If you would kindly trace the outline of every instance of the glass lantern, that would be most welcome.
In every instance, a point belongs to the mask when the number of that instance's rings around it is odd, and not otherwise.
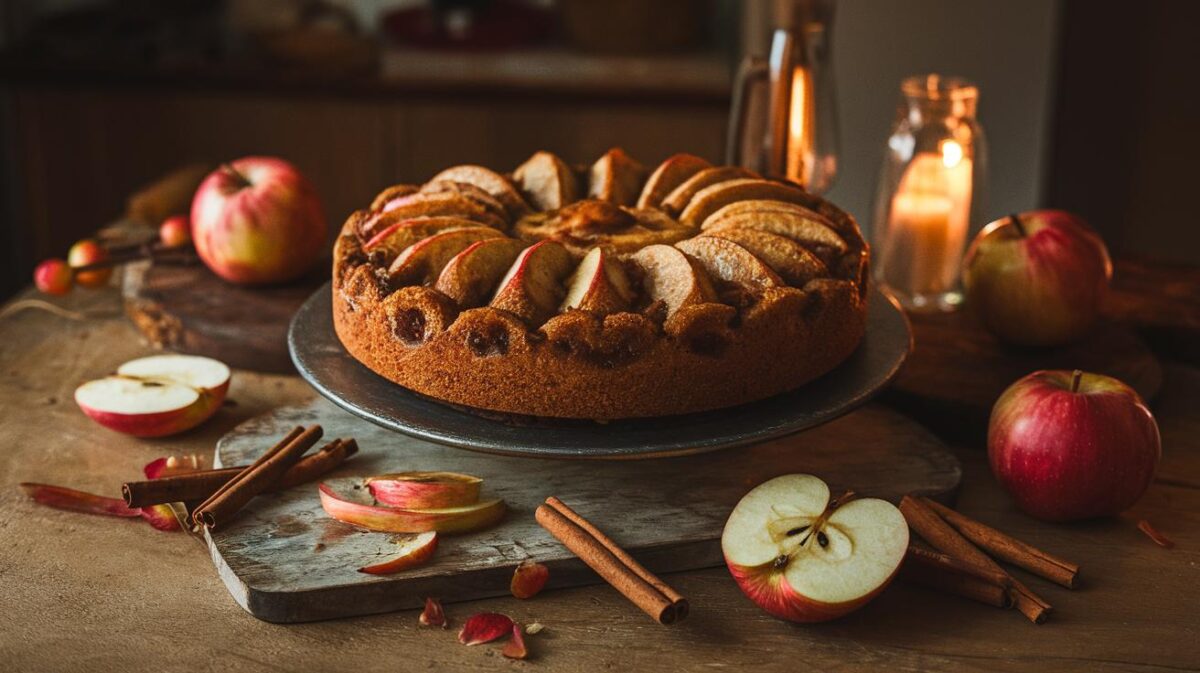
[[[983,131],[976,119],[978,89],[967,81],[930,74],[903,80],[898,117],[888,140],[878,185],[872,222],[874,280],[910,311],[954,311],[962,302],[960,276],[962,259],[967,245],[982,226],[983,191],[986,183],[986,149]]]

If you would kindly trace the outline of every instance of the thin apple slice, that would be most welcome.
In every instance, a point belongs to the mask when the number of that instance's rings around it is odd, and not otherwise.
[[[515,570],[510,585],[510,590],[513,596],[519,599],[526,599],[531,598],[541,592],[549,578],[549,569],[543,564],[529,560],[525,560],[520,563]]]
[[[579,192],[577,179],[567,164],[554,154],[539,150],[514,171],[513,180],[529,202],[539,211],[555,210],[577,200]]]
[[[848,245],[838,232],[836,226],[827,218],[803,206],[780,201],[760,200],[736,201],[721,208],[705,219],[700,230],[707,232],[731,228],[742,228],[753,229],[787,237],[807,246],[830,248],[838,256],[848,251]]]
[[[446,629],[449,625],[445,615],[443,607],[438,599],[427,597],[425,601],[425,606],[423,611],[419,617],[419,623],[423,626],[428,626],[439,627]]]
[[[483,240],[503,237],[502,233],[490,227],[476,227],[445,231],[421,240],[404,249],[393,261],[388,272],[389,282],[393,288],[412,285],[425,285],[434,282],[450,260],[473,243]]]
[[[512,629],[512,634],[510,639],[504,646],[501,651],[502,656],[512,659],[522,660],[527,658],[528,652],[524,638],[524,633],[520,625],[514,622]]]
[[[768,180],[747,178],[721,182],[702,189],[693,196],[679,216],[680,221],[688,225],[698,227],[710,216],[722,208],[737,201],[754,200],[773,200],[803,205],[812,198],[803,192],[800,188],[789,184]]]
[[[182,530],[182,526],[175,514],[170,505],[164,504],[158,504],[140,508],[139,513],[142,518],[154,528],[165,532],[169,532]]]
[[[668,158],[659,165],[647,180],[637,201],[637,208],[641,209],[652,208],[658,208],[666,197],[676,188],[701,171],[712,167],[711,163],[704,159],[687,153],[679,153]]]
[[[374,498],[381,503],[395,507],[414,509],[427,509],[465,506],[478,502],[482,479],[471,475],[449,472],[412,471],[374,476],[366,479],[365,484]]]
[[[557,312],[563,295],[563,282],[572,269],[572,259],[565,247],[555,241],[543,240],[525,249],[516,259],[501,282],[489,305],[513,313],[531,326],[538,327]]]
[[[384,228],[397,221],[422,217],[449,216],[472,220],[482,225],[501,230],[507,229],[507,222],[477,202],[459,194],[449,193],[440,193],[428,194],[418,193],[401,197],[385,204],[382,209],[373,213],[361,226],[362,236],[369,241]]]
[[[390,265],[403,250],[422,240],[443,232],[462,229],[480,228],[479,222],[457,217],[443,216],[441,217],[421,217],[394,222],[363,244],[363,252],[378,254]],[[500,231],[492,229],[499,236],[503,235]]]
[[[456,194],[476,202],[492,214],[507,221],[508,215],[507,209],[500,201],[484,190],[474,184],[442,180],[433,180],[422,186],[420,190],[420,194]]]
[[[498,613],[489,613],[485,612],[473,615],[467,619],[459,635],[460,643],[470,646],[488,643],[510,634],[514,626],[513,620],[506,615]]]
[[[668,319],[683,308],[707,302],[717,302],[717,295],[709,277],[700,264],[672,246],[656,244],[644,248],[631,256],[630,260],[642,270],[645,297],[651,302],[661,301],[666,305]]]
[[[409,536],[402,540],[398,541],[400,552],[398,556],[388,561],[359,568],[358,572],[377,575],[387,575],[396,573],[422,565],[431,559],[438,546],[438,532],[429,531]]]
[[[597,247],[591,249],[584,257],[567,283],[567,293],[560,307],[564,311],[571,309],[578,309],[605,315],[628,310],[634,298],[634,293],[627,276],[617,260],[612,258],[604,249]]]
[[[761,260],[745,248],[729,240],[707,236],[702,236],[679,242],[674,246],[698,260],[711,277],[755,293],[769,288],[784,286],[782,278]]]
[[[507,510],[503,500],[495,499],[460,507],[432,509],[409,509],[378,506],[352,500],[337,492],[328,484],[323,483],[318,486],[322,507],[329,516],[342,522],[381,532],[412,533],[432,531],[449,534],[469,532],[487,527],[499,521]]]
[[[749,229],[729,228],[704,233],[704,236],[716,237],[731,241],[743,247],[772,269],[788,284],[794,287],[803,288],[806,283],[815,278],[828,276],[828,271],[824,263],[814,254],[800,244],[788,238],[766,232]]]
[[[619,148],[612,148],[592,165],[589,172],[589,197],[618,205],[633,206],[637,201],[642,182],[646,174],[646,168]]]
[[[379,192],[373,200],[371,207],[371,211],[378,211],[382,209],[385,204],[395,201],[403,197],[416,194],[419,190],[419,186],[410,184],[397,184],[389,187]]]
[[[440,181],[449,181],[472,184],[482,189],[503,204],[510,218],[515,219],[529,210],[529,206],[509,179],[485,167],[474,165],[461,165],[445,169],[432,178],[431,182]]]
[[[513,238],[492,238],[471,244],[449,260],[434,283],[435,288],[448,296],[462,309],[479,307],[486,303],[504,275],[527,244]]]
[[[723,166],[704,169],[697,172],[669,193],[663,200],[661,206],[669,213],[676,215],[682,212],[697,193],[704,189],[716,184],[739,179],[758,178],[758,174],[751,170],[735,166]]]

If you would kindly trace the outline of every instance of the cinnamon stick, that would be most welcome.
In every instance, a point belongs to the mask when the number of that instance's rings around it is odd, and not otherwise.
[[[1012,601],[1005,586],[983,579],[965,570],[966,566],[947,555],[910,546],[905,562],[901,570],[900,577],[905,581],[921,585],[945,593],[956,595],[1000,608],[1012,607]]]
[[[964,537],[996,558],[1068,588],[1075,588],[1078,575],[1080,569],[1078,565],[1052,555],[1007,535],[928,498],[922,497],[922,501]]]
[[[545,504],[538,507],[535,514],[538,523],[618,591],[661,624],[670,624],[686,616],[688,601],[643,567],[596,528],[556,498],[551,497]]]
[[[194,511],[193,516],[195,523],[213,530],[218,528],[255,496],[261,493],[278,481],[287,470],[300,460],[304,453],[319,440],[323,432],[321,426],[315,425],[302,431],[283,446],[277,445],[223,486]]]
[[[963,537],[921,501],[907,495],[901,500],[900,510],[912,529],[935,548],[982,572],[1005,572],[998,564]],[[1009,581],[1008,588],[1015,607],[1033,623],[1041,625],[1053,608],[1021,583],[1006,573]]]
[[[204,470],[152,480],[129,482],[122,485],[122,493],[126,503],[131,507],[143,507],[164,503],[205,500],[244,470],[246,466],[229,468]],[[314,480],[335,468],[358,451],[355,440],[336,439],[322,447],[318,452],[303,458],[293,466],[268,490],[277,491]]]
[[[1010,586],[1010,578],[1004,571],[994,571],[965,563],[947,554],[924,547],[914,543],[909,546],[906,555],[906,564],[912,563],[921,565],[943,573],[950,573],[969,576],[975,579],[1003,588]]]

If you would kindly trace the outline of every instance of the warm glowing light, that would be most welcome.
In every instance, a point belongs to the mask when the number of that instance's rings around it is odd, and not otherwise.
[[[789,131],[786,152],[786,175],[790,179],[807,186],[810,182],[815,165],[815,119],[816,115],[813,82],[808,69],[796,66],[793,70],[790,96]]]
[[[941,141],[940,146],[943,165],[947,168],[953,168],[959,164],[963,158],[963,150],[961,145],[955,141],[949,139]]]

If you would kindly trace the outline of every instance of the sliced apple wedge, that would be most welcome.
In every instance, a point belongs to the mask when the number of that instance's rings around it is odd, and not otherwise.
[[[573,262],[569,253],[560,243],[544,239],[522,251],[501,281],[489,306],[511,312],[533,327],[540,326],[557,312],[563,296],[563,282],[571,271]]]
[[[510,218],[514,219],[529,211],[529,206],[509,179],[487,168],[476,165],[461,165],[445,169],[432,178],[431,182],[448,181],[475,185],[489,194],[503,204]]]
[[[539,211],[556,210],[576,200],[579,194],[578,181],[568,165],[554,154],[539,150],[514,171],[513,180],[529,202]]]
[[[415,534],[398,541],[399,553],[395,558],[385,562],[359,568],[358,572],[377,575],[386,575],[396,573],[422,565],[431,559],[438,546],[438,532],[429,531]]]
[[[445,231],[421,240],[404,249],[395,259],[389,269],[388,274],[392,287],[429,284],[435,280],[453,257],[475,242],[504,236],[501,232],[489,227],[475,227]]]
[[[709,275],[715,279],[755,292],[784,285],[782,278],[761,260],[745,248],[729,240],[708,236],[702,236],[678,242],[675,247],[699,261]]]
[[[823,216],[803,206],[780,201],[760,200],[746,200],[732,203],[721,208],[705,219],[701,226],[702,231],[707,232],[730,228],[743,228],[764,231],[789,238],[806,245],[829,248],[838,255],[845,253],[849,247],[832,222]]]
[[[411,472],[393,473],[366,478],[365,484],[372,495],[379,502],[390,506],[413,509],[427,509],[465,506],[478,502],[482,479],[474,476],[450,472],[430,472],[417,471]]]
[[[453,194],[462,196],[475,202],[484,207],[490,213],[502,219],[507,220],[508,216],[507,210],[501,202],[483,189],[473,184],[443,180],[434,180],[423,185],[420,190],[420,194]]]
[[[508,228],[505,219],[497,215],[480,203],[460,194],[449,192],[440,193],[418,193],[400,197],[388,202],[361,226],[366,238],[371,238],[386,225],[402,219],[409,219],[424,216],[454,216],[475,221],[482,225],[502,230]]]
[[[668,194],[663,200],[661,206],[668,212],[676,215],[682,212],[695,195],[700,191],[713,185],[728,181],[740,179],[759,178],[758,174],[748,169],[734,166],[722,166],[704,169],[691,176]]]
[[[644,248],[631,256],[630,260],[642,270],[645,296],[650,303],[661,301],[666,305],[668,319],[681,309],[690,306],[717,300],[717,295],[709,277],[700,264],[673,246],[655,244]]]
[[[231,374],[229,368],[219,361],[205,357],[171,354],[142,358],[122,364],[115,375],[84,383],[75,390],[75,400],[81,410],[98,423],[112,430],[141,437],[158,437],[179,433],[195,427],[213,415],[221,406],[227,393]]]
[[[736,243],[750,252],[774,271],[788,284],[794,287],[802,288],[811,279],[828,276],[826,265],[814,254],[798,242],[782,236],[762,231],[738,228],[723,228],[715,231],[707,232],[703,236],[721,238]]]
[[[634,298],[634,293],[627,276],[620,263],[602,248],[597,247],[591,249],[584,257],[567,283],[567,293],[560,307],[561,310],[578,309],[604,315],[628,310]]]
[[[688,225],[698,227],[710,216],[731,203],[748,200],[772,200],[805,205],[811,198],[798,187],[783,183],[769,180],[746,178],[725,181],[706,187],[695,193],[679,216],[680,221]]]
[[[480,227],[479,223],[463,218],[442,216],[440,217],[421,217],[397,221],[383,229],[363,245],[363,252],[381,254],[390,264],[404,249],[428,237],[450,230],[476,228]],[[500,231],[495,230],[497,236],[503,235]]]
[[[618,205],[631,206],[636,203],[646,171],[645,167],[619,148],[612,148],[593,164],[589,171],[589,197]]]
[[[777,618],[798,622],[815,622],[833,619],[859,608],[880,593],[893,578],[905,556],[909,540],[909,528],[898,508],[885,501],[871,498],[831,500],[828,485],[813,475],[792,474],[774,478],[753,489],[737,504],[726,523],[721,541],[725,561],[737,584],[752,601]]]
[[[679,153],[668,158],[659,165],[647,180],[637,201],[637,208],[642,209],[659,207],[667,196],[680,185],[701,171],[712,167],[711,163],[704,159],[687,153]]]
[[[354,494],[336,492],[327,482],[318,486],[322,507],[329,516],[342,522],[381,532],[414,533],[433,531],[449,534],[469,532],[490,526],[502,518],[506,510],[503,500],[494,499],[459,507],[427,509],[410,509],[371,505],[361,500],[361,493],[356,500]]]
[[[419,190],[419,186],[410,184],[398,184],[389,187],[378,193],[371,205],[371,211],[378,211],[382,209],[385,204],[399,199],[402,197],[416,194]]]
[[[463,309],[479,307],[486,302],[506,272],[527,244],[513,238],[493,238],[476,242],[461,251],[447,262],[434,284],[435,288],[448,296]]]

